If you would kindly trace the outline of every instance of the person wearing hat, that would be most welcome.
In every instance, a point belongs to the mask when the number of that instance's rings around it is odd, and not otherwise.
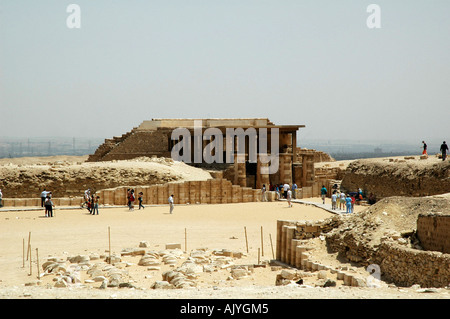
[[[442,153],[442,160],[445,161],[447,152],[449,149],[447,143],[446,145],[446,141],[443,141],[443,143],[440,148],[440,150]]]

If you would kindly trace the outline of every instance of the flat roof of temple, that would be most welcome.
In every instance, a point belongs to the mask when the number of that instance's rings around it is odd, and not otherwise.
[[[137,129],[140,130],[154,130],[160,128],[193,128],[199,125],[204,128],[212,127],[223,128],[248,128],[252,127],[257,128],[271,128],[288,129],[290,130],[305,127],[305,125],[276,125],[274,124],[266,118],[219,118],[197,119],[181,119],[176,118],[172,119],[155,119],[143,121]]]

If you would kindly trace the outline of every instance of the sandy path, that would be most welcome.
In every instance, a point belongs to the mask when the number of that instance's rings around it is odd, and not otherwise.
[[[268,268],[255,268],[255,272],[248,279],[227,281],[227,271],[216,273],[203,273],[198,280],[198,288],[190,289],[160,290],[149,289],[154,280],[161,280],[160,272],[153,273],[146,270],[146,267],[138,266],[128,268],[137,286],[144,289],[97,289],[98,283],[92,284],[90,289],[48,288],[53,286],[50,276],[44,276],[42,285],[26,287],[25,283],[36,282],[37,271],[34,264],[33,275],[29,276],[29,262],[23,267],[22,254],[23,240],[27,241],[29,232],[31,232],[32,251],[38,248],[41,263],[48,256],[56,256],[64,258],[81,254],[104,254],[108,247],[108,226],[111,230],[111,243],[113,253],[119,254],[123,248],[138,247],[139,241],[148,241],[150,249],[163,250],[166,243],[180,243],[184,250],[184,230],[187,229],[188,241],[188,251],[204,247],[246,252],[244,225],[247,229],[249,245],[249,255],[236,261],[240,264],[252,264],[257,262],[261,236],[261,225],[264,231],[264,256],[261,260],[271,260],[272,256],[269,234],[276,245],[276,223],[277,219],[294,220],[319,220],[333,215],[324,210],[310,205],[296,204],[289,209],[286,202],[270,202],[211,205],[188,205],[175,207],[174,214],[170,215],[166,206],[156,206],[130,212],[127,208],[115,208],[101,209],[98,216],[89,215],[85,209],[56,210],[54,218],[44,218],[41,211],[0,212],[0,299],[21,298],[71,298],[83,299],[104,298],[148,299],[161,298],[168,299],[251,298],[321,298],[449,298],[449,294],[444,291],[437,294],[427,294],[419,293],[414,289],[380,288],[353,288],[342,286],[333,289],[327,288],[300,288],[292,286],[274,286],[277,271],[272,271]],[[139,257],[126,259],[136,264]]]
[[[267,203],[249,203],[214,205],[194,205],[176,206],[173,215],[169,214],[166,206],[147,207],[143,210],[130,211],[126,208],[116,208],[100,209],[100,215],[90,216],[86,210],[56,210],[54,218],[45,218],[40,211],[0,212],[0,257],[2,261],[0,265],[1,286],[8,286],[29,282],[28,267],[23,268],[22,252],[24,239],[27,246],[29,232],[31,232],[32,251],[38,248],[41,261],[48,256],[70,256],[93,253],[104,254],[108,247],[108,226],[111,231],[111,244],[113,253],[119,254],[123,248],[138,247],[139,241],[147,241],[150,247],[159,250],[165,249],[165,243],[181,243],[184,250],[185,227],[187,232],[188,250],[204,247],[211,249],[228,249],[246,252],[244,225],[247,229],[249,248],[249,258],[257,263],[257,251],[260,246],[262,225],[264,237],[264,259],[272,259],[269,233],[271,234],[273,245],[276,246],[276,223],[277,219],[296,220],[311,220],[327,218],[333,215],[323,210],[305,205],[297,204],[290,208],[283,202],[271,202]]]

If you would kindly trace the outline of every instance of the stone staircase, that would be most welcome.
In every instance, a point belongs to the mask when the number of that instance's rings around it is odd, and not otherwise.
[[[89,155],[87,162],[95,162],[100,161],[111,151],[119,144],[123,142],[130,136],[134,134],[137,128],[138,127],[134,127],[131,131],[121,135],[122,136],[117,136],[110,139],[105,139],[104,143],[100,145],[97,149],[94,154]]]

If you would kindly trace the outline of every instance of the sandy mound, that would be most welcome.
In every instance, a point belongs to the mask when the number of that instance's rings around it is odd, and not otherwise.
[[[54,156],[56,157],[4,159],[0,161],[0,174],[2,178],[0,185],[4,198],[21,198],[38,197],[43,188],[53,191],[54,197],[79,196],[88,188],[96,190],[128,185],[133,186],[150,185],[175,181],[204,180],[211,178],[210,174],[205,171],[168,158],[153,158],[143,157],[130,160],[103,162],[84,162],[87,157]]]

